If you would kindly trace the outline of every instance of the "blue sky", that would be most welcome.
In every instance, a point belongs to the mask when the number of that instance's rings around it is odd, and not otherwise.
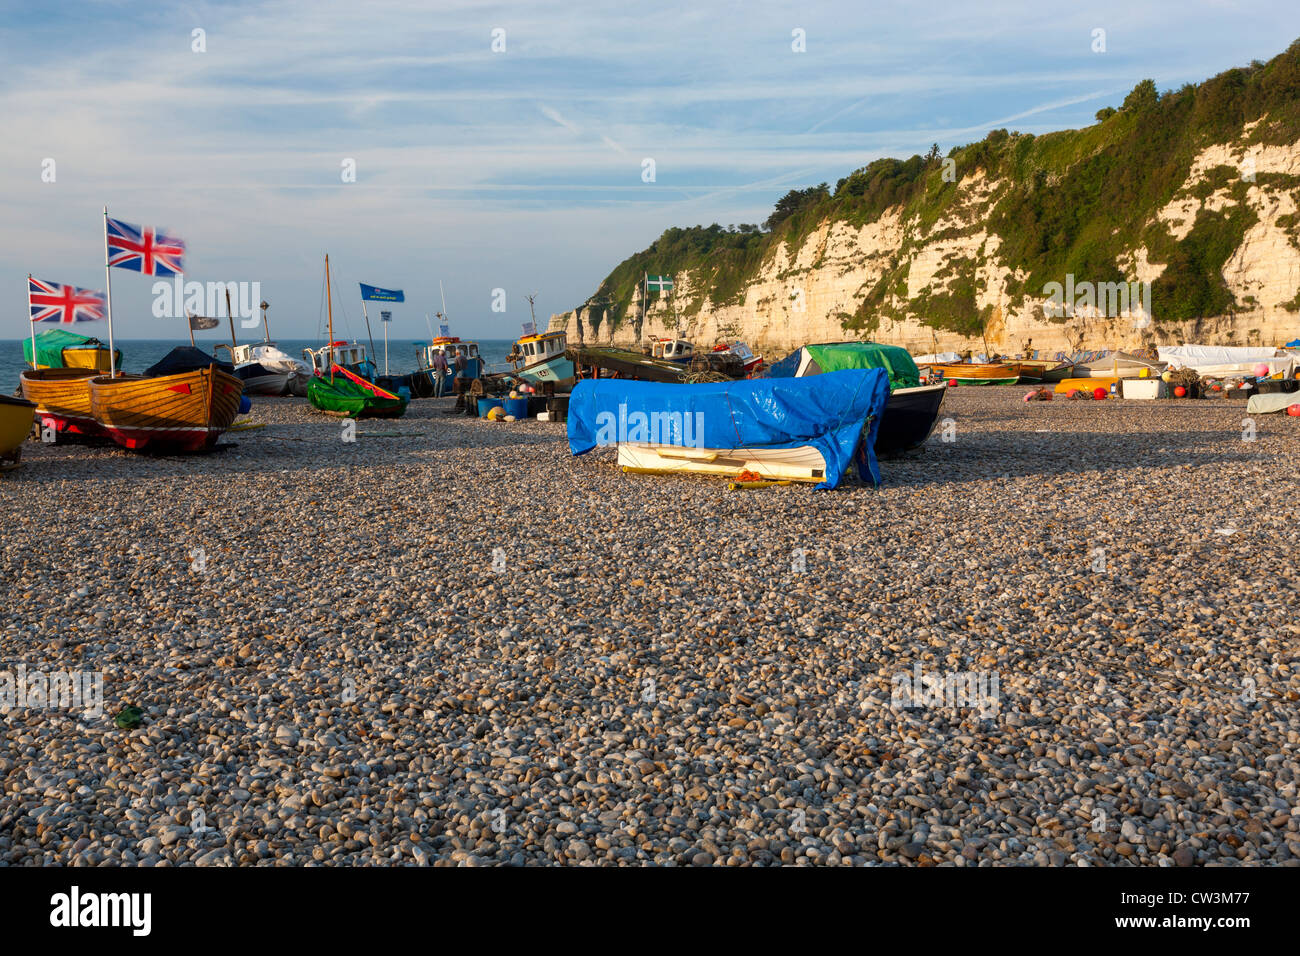
[[[315,337],[320,316],[322,257],[329,252],[347,332],[361,332],[358,281],[407,291],[391,329],[395,339],[425,337],[424,313],[436,311],[441,279],[454,332],[481,338],[511,337],[528,317],[527,293],[536,292],[539,320],[582,302],[616,264],[675,224],[761,222],[787,189],[836,180],[873,159],[965,144],[1000,126],[1035,134],[1085,125],[1146,76],[1165,89],[1278,53],[1300,35],[1300,6],[1292,2],[798,2],[593,3],[309,2],[106,2],[0,5],[0,109],[6,132],[0,139],[0,287],[12,290],[10,339],[26,335],[24,275],[103,288],[101,207],[132,223],[165,226],[188,242],[187,280],[260,281],[277,337]],[[114,269],[115,330],[122,337],[185,337],[184,323],[151,317],[150,279]],[[356,160],[357,182],[341,182],[341,163]],[[56,182],[40,181],[45,158],[55,159]],[[1106,52],[1093,53],[1093,29],[1106,30]],[[641,181],[645,158],[655,161],[656,182]],[[206,52],[192,51],[194,29],[205,30]],[[506,290],[506,312],[491,311],[497,288]],[[806,52],[792,50],[794,30],[805,31]],[[496,29],[505,30],[505,52],[491,50]]]

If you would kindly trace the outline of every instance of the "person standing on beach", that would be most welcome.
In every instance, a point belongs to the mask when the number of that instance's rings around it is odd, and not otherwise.
[[[453,362],[454,375],[453,380],[453,387],[454,393],[458,398],[469,388],[470,380],[467,374],[468,365],[464,349],[458,349]]]
[[[433,362],[433,367],[435,375],[436,394],[437,399],[443,397],[445,385],[445,381],[448,370],[448,364],[445,355],[443,351],[438,351],[434,353]]]

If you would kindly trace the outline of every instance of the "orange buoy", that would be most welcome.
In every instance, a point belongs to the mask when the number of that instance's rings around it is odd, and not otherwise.
[[[1175,387],[1174,392],[1175,397],[1182,398],[1186,396],[1187,392],[1186,388],[1180,385]]]
[[[1300,404],[1293,404],[1287,408],[1287,415],[1294,417],[1300,417]]]

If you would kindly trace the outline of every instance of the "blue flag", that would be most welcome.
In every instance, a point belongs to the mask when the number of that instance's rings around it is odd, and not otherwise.
[[[392,290],[371,286],[360,282],[361,298],[365,300],[402,303],[404,299],[404,292],[400,290]]]

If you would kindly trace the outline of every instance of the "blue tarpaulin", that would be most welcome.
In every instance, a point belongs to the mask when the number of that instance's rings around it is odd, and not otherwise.
[[[634,434],[638,423],[657,415],[662,422],[674,422],[675,432],[695,421],[702,425],[701,434],[659,435],[656,440],[665,444],[685,444],[714,449],[815,447],[826,461],[826,480],[817,488],[835,488],[857,458],[860,476],[878,485],[881,477],[873,449],[880,421],[890,394],[888,376],[884,369],[852,369],[799,378],[763,379],[693,385],[668,384],[610,379],[580,381],[572,392],[568,410],[568,434],[571,452],[576,455],[621,441],[649,441],[648,436]]]

